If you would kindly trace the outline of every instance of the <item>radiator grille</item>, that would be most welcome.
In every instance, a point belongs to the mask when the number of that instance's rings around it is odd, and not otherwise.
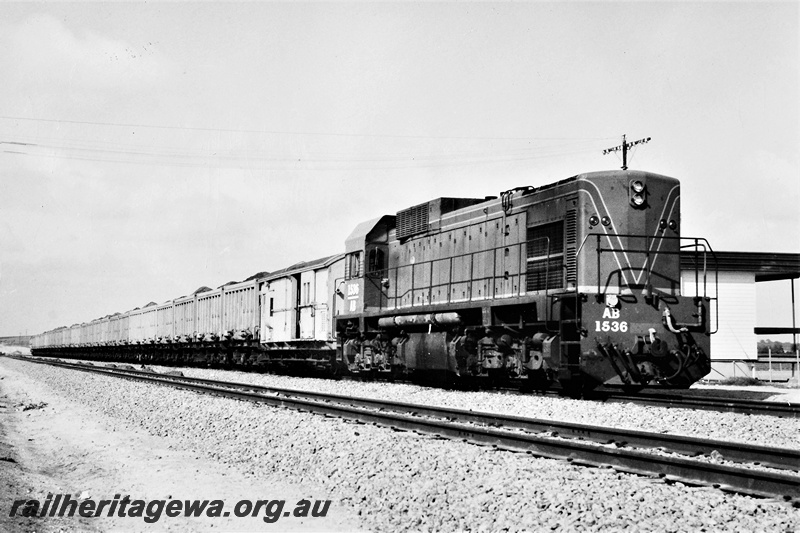
[[[526,291],[532,291],[560,288],[564,286],[564,221],[556,222],[533,227],[527,229],[527,252]]]
[[[398,240],[427,231],[429,222],[429,204],[425,203],[398,212],[396,222],[396,233]]]
[[[565,253],[566,279],[567,283],[577,284],[577,280],[577,212],[574,208],[566,211],[565,228]]]

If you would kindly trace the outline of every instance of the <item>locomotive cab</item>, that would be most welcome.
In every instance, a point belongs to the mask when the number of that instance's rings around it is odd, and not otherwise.
[[[680,191],[678,179],[637,171],[614,172],[590,173],[578,178],[581,194],[580,245],[576,255],[579,291],[588,297],[581,303],[579,314],[584,340],[579,354],[575,351],[571,357],[580,361],[581,376],[589,381],[591,385],[620,385],[633,388],[654,384],[670,387],[687,387],[710,372],[711,307],[716,304],[710,285],[716,283],[713,251],[705,239],[680,237]],[[691,297],[682,295],[680,253],[695,251],[696,286]]]
[[[388,265],[388,245],[390,233],[394,233],[395,217],[388,215],[359,224],[345,241],[345,254],[344,277],[336,282],[336,334],[339,340],[337,357],[341,366],[350,373],[373,372],[391,372],[391,363],[385,350],[381,350],[374,338],[368,339],[364,334],[366,330],[364,314],[371,309],[379,307],[388,281],[385,277]]]

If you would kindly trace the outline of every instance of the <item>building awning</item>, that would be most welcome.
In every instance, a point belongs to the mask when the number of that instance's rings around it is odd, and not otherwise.
[[[716,258],[716,266],[719,272],[743,272],[755,274],[755,282],[782,280],[787,279],[797,279],[800,275],[800,254],[796,253],[724,252],[706,254],[709,269],[714,269],[714,258]],[[681,269],[686,270],[693,270],[695,266],[695,253],[690,251],[682,251],[680,255]]]

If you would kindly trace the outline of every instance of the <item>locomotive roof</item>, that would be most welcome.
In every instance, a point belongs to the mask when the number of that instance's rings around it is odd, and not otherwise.
[[[586,179],[593,179],[614,178],[625,177],[630,179],[635,178],[657,178],[673,180],[677,179],[668,176],[646,171],[638,170],[608,170],[604,171],[598,171],[583,173],[569,179],[585,178]]]
[[[363,249],[367,237],[379,224],[384,223],[390,226],[394,226],[396,217],[393,215],[384,215],[358,224],[345,241],[345,251],[349,252]]]
[[[624,177],[630,179],[637,178],[641,179],[647,177],[675,180],[675,178],[651,172],[638,170],[608,170],[604,171],[596,171],[583,173],[558,181],[540,186],[526,187],[519,187],[510,191],[522,191],[523,196],[543,191],[564,185],[581,179],[596,180],[610,179]]]

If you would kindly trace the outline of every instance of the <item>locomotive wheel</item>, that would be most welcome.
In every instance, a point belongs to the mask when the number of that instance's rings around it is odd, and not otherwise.
[[[392,365],[391,370],[389,376],[389,382],[401,381],[404,377],[404,368],[400,365]]]
[[[685,390],[691,387],[692,383],[684,379],[675,379],[667,382],[666,388],[677,389],[681,389]]]
[[[544,369],[541,368],[537,370],[529,371],[527,378],[522,380],[520,387],[520,392],[527,393],[536,392],[540,393],[549,388],[551,381]]]
[[[332,379],[337,380],[341,380],[343,372],[340,363],[337,361],[333,361],[330,366],[329,374]]]
[[[506,384],[507,380],[507,375],[505,369],[501,368],[491,368],[487,370],[488,377],[487,380],[487,384],[489,389],[498,389],[502,387]]]
[[[578,376],[574,376],[568,381],[562,381],[562,389],[561,394],[574,399],[579,399],[583,397],[586,388],[583,378]]]

